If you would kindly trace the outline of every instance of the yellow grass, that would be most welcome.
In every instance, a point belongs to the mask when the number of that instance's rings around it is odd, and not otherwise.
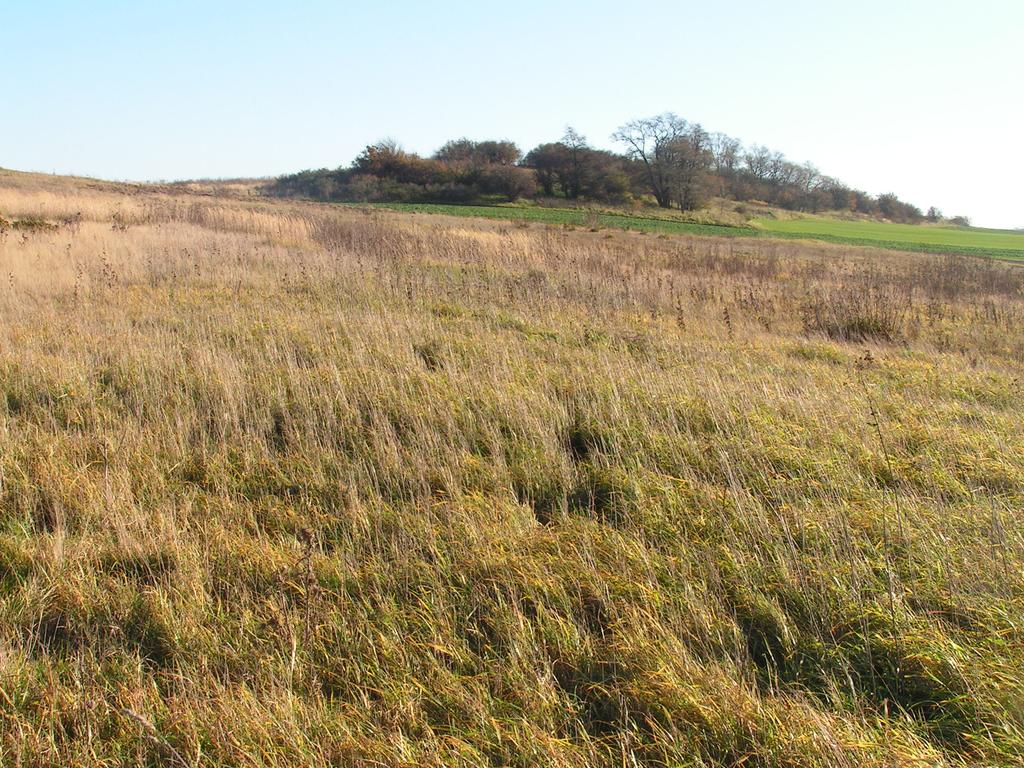
[[[57,229],[8,229],[0,244],[0,765],[608,765],[939,765],[1019,762],[1024,756],[1024,543],[1023,272],[986,261],[802,244],[595,233],[262,201],[254,198],[10,174],[0,175],[0,218],[50,220]]]

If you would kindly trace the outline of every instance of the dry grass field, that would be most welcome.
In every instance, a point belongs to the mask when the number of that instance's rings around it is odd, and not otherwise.
[[[700,239],[420,216],[0,173],[0,434],[0,764],[7,766],[833,766],[1020,765],[1024,757],[1024,270],[984,260],[785,241]]]

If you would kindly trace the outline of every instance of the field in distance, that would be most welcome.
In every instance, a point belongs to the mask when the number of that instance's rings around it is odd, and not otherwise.
[[[920,225],[856,220],[842,220],[819,217],[810,217],[788,220],[758,219],[753,224],[767,233],[781,236],[820,239],[843,243],[930,252],[953,252],[988,256],[1006,259],[1024,259],[1024,233],[1008,230]]]
[[[473,205],[418,203],[378,203],[370,206],[406,212],[505,220],[597,229],[619,229],[666,235],[702,235],[726,237],[775,237],[803,240],[816,240],[896,250],[938,253],[957,253],[1013,260],[1024,260],[1024,233],[1007,230],[945,227],[814,217],[791,219],[757,218],[745,223],[689,220],[659,210],[634,214],[609,210],[589,210],[585,208],[531,207],[519,205]]]
[[[344,203],[353,206],[381,208],[411,213],[457,216],[597,229],[619,229],[658,234],[684,234],[729,237],[758,237],[759,231],[749,226],[738,226],[733,224],[686,220],[668,215],[649,213],[634,215],[607,210],[595,210],[579,207],[554,207],[526,206],[513,204],[501,205],[480,205],[417,203]]]

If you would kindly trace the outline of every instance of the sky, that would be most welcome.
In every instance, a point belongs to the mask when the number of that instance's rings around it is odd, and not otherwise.
[[[605,2],[601,0],[394,2],[131,0],[0,0],[0,167],[122,180],[250,177],[345,165],[367,144],[389,136],[410,150],[427,153],[455,137],[513,139],[524,150],[559,137],[570,124],[598,147],[614,148],[610,134],[625,121],[668,111],[749,142],[763,144],[873,194],[891,191],[923,208],[935,205],[948,215],[964,214],[983,227],[1024,227],[1024,151],[1024,0],[775,0]]]

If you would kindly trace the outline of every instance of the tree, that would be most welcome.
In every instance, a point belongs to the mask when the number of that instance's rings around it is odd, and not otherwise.
[[[434,159],[450,164],[459,163],[467,163],[471,161],[475,150],[476,143],[467,138],[461,138],[448,141],[439,149],[434,153]]]
[[[684,137],[688,126],[686,121],[671,113],[665,113],[658,116],[630,121],[622,126],[612,135],[612,139],[626,145],[627,155],[641,164],[647,185],[660,207],[669,208],[672,204],[672,190],[673,182],[671,157],[675,154],[671,148],[674,142]]]
[[[706,142],[706,134],[696,125],[688,133],[666,144],[663,153],[663,161],[667,164],[670,195],[670,199],[683,211],[693,210],[703,206],[707,202],[708,190],[708,170],[712,161],[711,154]]]
[[[739,189],[738,177],[743,149],[742,142],[723,133],[714,133],[709,138],[709,147],[712,157],[712,167],[717,195],[724,196],[730,195],[737,198]]]
[[[521,152],[514,142],[503,140],[498,141],[492,140],[478,142],[465,138],[448,141],[435,154],[433,158],[447,164],[480,167],[488,165],[515,165],[521,157]]]
[[[534,174],[528,169],[514,165],[491,164],[474,170],[469,178],[479,191],[484,194],[500,195],[510,202],[535,193],[537,184]]]
[[[878,196],[878,207],[883,217],[893,220],[897,219],[899,215],[899,199],[894,193],[886,193]]]
[[[515,142],[504,140],[475,141],[465,138],[448,141],[436,152],[431,161],[447,169],[450,179],[459,192],[471,191],[474,195],[501,195],[510,201],[535,192],[537,184],[534,174],[517,165],[522,155]]]
[[[709,148],[712,154],[714,172],[721,174],[730,174],[738,168],[740,162],[742,150],[742,144],[739,140],[722,133],[714,133],[709,138]]]
[[[902,201],[893,193],[880,194],[877,201],[879,211],[882,216],[893,221],[916,223],[921,221],[924,217],[920,209],[909,203]]]
[[[645,182],[660,207],[667,208],[675,204],[683,210],[690,210],[703,204],[708,193],[708,172],[714,159],[711,149],[711,136],[698,124],[691,124],[672,113],[667,113],[654,117],[631,121],[618,129],[612,138],[626,145],[628,156],[641,165]]]
[[[941,221],[943,217],[941,212],[936,206],[931,206],[928,210],[926,215],[927,221],[934,223]]]
[[[567,199],[576,199],[580,197],[584,170],[585,156],[590,150],[584,137],[569,126],[566,130],[561,142],[565,148],[567,161],[561,180],[564,193]]]
[[[768,148],[760,145],[753,145],[743,156],[743,160],[744,170],[755,179],[762,181],[766,181],[770,179],[772,162],[772,153]]]
[[[819,191],[825,196],[825,203],[823,207],[839,211],[848,210],[853,210],[856,204],[854,194],[848,187],[837,180],[829,177],[825,177]]]
[[[526,156],[525,164],[536,171],[537,179],[545,193],[550,196],[554,195],[556,184],[563,195],[568,199],[577,199],[582,191],[585,164],[590,150],[584,137],[569,126],[561,141],[542,145],[533,150]]]
[[[539,185],[546,196],[551,197],[555,195],[555,188],[561,177],[567,164],[567,148],[563,143],[555,142],[540,145],[529,152],[524,159],[524,164],[534,170]]]
[[[476,157],[478,161],[488,164],[507,166],[517,165],[523,155],[518,147],[514,142],[506,140],[499,141],[483,141],[478,143],[476,149]]]
[[[524,164],[534,170],[537,181],[546,196],[561,194],[567,199],[574,200],[583,197],[596,200],[616,201],[625,198],[629,189],[629,179],[624,167],[622,158],[611,152],[591,148],[583,136],[570,127],[560,142],[549,143],[540,145],[527,154]]]
[[[352,165],[355,173],[373,176],[403,184],[425,185],[446,183],[451,180],[451,175],[444,165],[434,160],[425,159],[413,153],[406,152],[393,139],[385,139],[365,148]]]
[[[581,196],[592,199],[613,202],[623,201],[629,194],[630,182],[623,158],[609,151],[588,148],[580,154],[580,168],[579,191]]]

